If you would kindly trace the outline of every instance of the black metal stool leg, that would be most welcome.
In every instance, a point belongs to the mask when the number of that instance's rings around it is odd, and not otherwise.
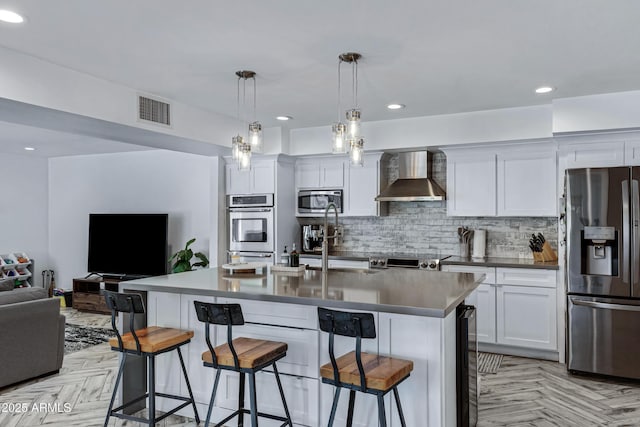
[[[255,377],[255,373],[252,372],[249,376],[250,394],[251,417],[252,423],[252,427],[258,427],[258,420],[256,390]]]
[[[385,427],[387,426],[385,410],[384,401],[384,396],[381,394],[377,396],[378,409],[379,425],[381,427]]]
[[[155,357],[152,353],[148,357],[149,368],[148,373],[149,376],[148,381],[148,408],[149,412],[148,417],[148,425],[151,427],[155,427],[155,363]]]
[[[334,419],[335,421],[335,416],[339,399],[341,388],[336,386],[336,390],[334,396],[332,407],[328,424],[328,427],[333,427]]]
[[[401,427],[406,427],[406,424],[404,416],[402,409],[398,391],[396,386],[395,388],[394,386],[393,390],[397,408],[401,423]]]
[[[245,393],[245,375],[242,371],[239,374],[239,404],[238,411],[239,409],[238,420],[238,427],[244,427],[244,416],[243,409],[244,411]]]
[[[182,370],[185,380],[189,395],[193,407],[196,423],[199,424],[200,420],[198,412],[196,407],[195,402],[190,384],[186,369],[184,363],[180,348],[178,346],[177,350]]]
[[[210,420],[212,411],[214,404],[216,394],[220,376],[220,369],[216,369],[216,375],[212,392],[209,405],[205,422],[205,427],[208,427]]]
[[[353,423],[354,406],[355,402],[355,397],[356,393],[355,390],[350,390],[349,401],[348,409],[347,422],[347,427],[352,427]]]
[[[112,395],[108,409],[107,415],[105,420],[104,427],[107,427],[111,414],[116,395],[122,375],[126,357],[126,353],[122,353],[122,357],[120,361],[119,368],[116,378]]]
[[[276,366],[276,364],[274,361],[273,366],[275,376],[279,390],[283,405],[287,421],[290,427],[293,427],[291,418],[286,401],[281,382],[279,377],[279,373]]]

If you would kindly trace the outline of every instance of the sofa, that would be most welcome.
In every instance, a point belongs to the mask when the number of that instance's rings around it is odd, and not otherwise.
[[[0,291],[0,388],[19,382],[59,371],[62,365],[64,353],[65,325],[65,318],[60,312],[60,302],[58,298],[48,298],[47,289],[29,287]]]

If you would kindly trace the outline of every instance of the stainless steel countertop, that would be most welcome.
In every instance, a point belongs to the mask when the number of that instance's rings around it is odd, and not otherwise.
[[[462,258],[458,256],[453,256],[441,261],[441,265],[462,265],[492,267],[519,268],[526,268],[558,270],[559,268],[557,261],[549,262],[537,262],[530,258],[514,258],[488,257],[480,259],[472,258]],[[414,254],[386,254],[359,252],[350,252],[346,251],[340,252],[335,251],[329,253],[329,259],[333,259],[359,261],[367,261],[371,257],[378,257],[393,256],[400,257],[405,256],[416,257],[420,259],[427,258],[427,254],[416,253]],[[301,256],[321,259],[321,253],[301,253]],[[441,255],[446,257],[446,254]]]
[[[303,274],[267,272],[260,274],[231,274],[220,267],[121,282],[120,290],[136,290],[223,297],[330,307],[341,309],[353,309],[443,318],[453,311],[484,279],[484,275],[465,273],[450,273],[412,269],[364,270],[347,271],[329,270],[327,295],[322,296],[321,271],[307,269]]]

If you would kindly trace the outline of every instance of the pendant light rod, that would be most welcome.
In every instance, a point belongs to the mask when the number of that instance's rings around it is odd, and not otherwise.
[[[340,122],[341,118],[341,65],[342,61],[341,59],[338,63],[338,90],[337,111],[337,121]]]

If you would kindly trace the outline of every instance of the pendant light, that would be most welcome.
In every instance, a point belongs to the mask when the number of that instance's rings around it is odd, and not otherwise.
[[[339,59],[338,66],[338,93],[337,114],[338,118],[336,122],[332,125],[332,154],[342,154],[347,152],[346,137],[346,125],[340,121],[341,119],[341,67],[342,59]]]
[[[262,152],[262,126],[256,119],[256,89],[255,72],[246,70],[240,70],[235,73],[237,77],[237,118],[246,124],[247,111],[246,113],[246,81],[253,78],[253,120],[248,126],[248,134],[246,139],[241,133],[232,138],[232,159],[237,162],[239,170],[249,170],[251,166],[251,151]],[[240,80],[243,79],[243,91],[242,96],[243,114],[241,120],[240,109]]]
[[[350,163],[355,166],[363,166],[363,160],[364,140],[361,135],[361,113],[358,107],[357,94],[357,88],[358,82],[357,69],[358,61],[361,57],[360,53],[350,52],[339,55],[338,74],[338,115],[340,118],[340,109],[341,83],[340,66],[343,61],[352,65],[352,92],[353,104],[352,108],[346,111],[346,117],[347,123],[345,124],[339,121],[332,125],[332,153],[344,153],[349,151]]]
[[[253,79],[253,114],[252,121],[249,125],[249,142],[252,151],[256,152],[261,153],[263,148],[262,126],[256,119],[256,100],[257,96],[256,85],[255,72],[251,78]]]

